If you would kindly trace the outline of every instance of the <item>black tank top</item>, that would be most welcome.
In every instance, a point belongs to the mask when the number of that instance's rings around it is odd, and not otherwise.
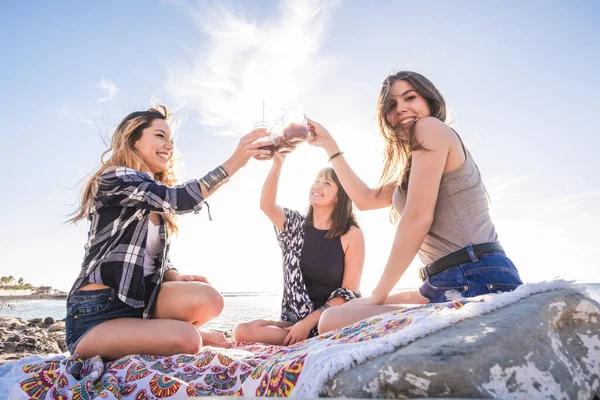
[[[344,260],[345,256],[341,243],[341,238],[326,239],[325,236],[328,230],[319,230],[311,226],[306,226],[305,232],[304,243],[301,255],[300,265],[303,278],[308,291],[308,295],[314,305],[315,309],[325,304],[334,290],[342,287],[343,276],[344,272]]]

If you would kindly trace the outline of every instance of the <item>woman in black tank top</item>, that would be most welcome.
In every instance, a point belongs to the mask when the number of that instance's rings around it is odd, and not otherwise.
[[[319,172],[310,190],[308,212],[305,216],[296,211],[280,207],[276,202],[277,187],[284,158],[278,154],[273,159],[273,165],[263,187],[261,198],[261,209],[273,223],[283,255],[284,287],[280,321],[256,320],[238,325],[234,332],[235,340],[263,342],[275,345],[290,345],[318,334],[317,326],[322,312],[329,307],[340,305],[360,296],[359,287],[364,259],[364,237],[355,219],[352,202],[342,187],[333,169],[325,168]]]

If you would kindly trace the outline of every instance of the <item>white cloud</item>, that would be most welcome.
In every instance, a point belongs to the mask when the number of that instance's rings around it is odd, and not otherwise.
[[[514,186],[523,182],[530,180],[535,175],[532,173],[518,175],[513,173],[508,173],[500,176],[489,179],[486,183],[487,188],[489,192],[495,195],[505,192],[510,192],[514,190]]]
[[[281,105],[297,104],[314,86],[308,88],[307,82],[317,86],[319,77],[326,73],[326,66],[331,64],[332,59],[318,54],[330,14],[337,2],[331,1],[307,1],[287,0],[280,3],[277,13],[269,20],[258,22],[244,19],[220,4],[189,11],[199,29],[206,35],[205,46],[197,51],[195,58],[186,66],[179,66],[170,70],[167,85],[177,99],[188,104],[190,108],[199,111],[201,123],[216,129],[215,134],[239,136],[248,131],[252,124],[262,118],[262,100],[266,100],[267,117],[272,116]]]
[[[67,119],[76,120],[86,125],[95,126],[96,124],[91,118],[81,111],[75,109],[68,103],[63,103],[57,111],[57,115],[63,118]]]
[[[600,197],[600,192],[599,188],[594,190],[591,190],[558,196],[543,204],[540,210],[540,216],[545,217],[556,215],[565,215],[585,209],[586,204],[586,200],[595,197]],[[597,204],[595,200],[593,204]]]
[[[108,79],[102,78],[99,83],[99,87],[106,92],[104,97],[100,97],[97,99],[97,103],[100,103],[112,100],[112,99],[118,91],[119,90],[117,86],[112,81]]]
[[[244,134],[261,115],[262,99],[266,100],[271,116],[276,105],[300,104],[332,132],[356,173],[366,182],[374,184],[381,170],[381,142],[372,123],[374,92],[339,84],[339,65],[343,56],[350,60],[353,54],[343,53],[333,56],[322,51],[325,34],[330,34],[328,20],[336,3],[318,2],[284,1],[268,19],[257,22],[241,16],[246,14],[225,8],[219,3],[200,9],[188,10],[202,33],[198,40],[202,47],[192,49],[190,58],[170,68],[166,85],[177,102],[198,113],[201,123],[211,128],[211,133],[238,136]],[[259,210],[260,191],[270,163],[252,161],[212,197],[214,224],[206,224],[205,217],[181,219],[181,235],[175,244],[172,261],[191,272],[208,275],[213,283],[224,290],[281,290],[280,253],[269,221]],[[598,281],[598,273],[592,276],[589,271],[593,259],[580,249],[583,242],[591,247],[594,236],[589,217],[574,215],[573,211],[588,212],[594,208],[582,207],[582,202],[597,199],[594,191],[559,198],[541,195],[537,188],[542,180],[538,172],[525,171],[521,174],[507,173],[485,181],[493,201],[493,215],[501,240],[527,280],[551,279],[560,274],[567,278],[587,277]],[[278,200],[283,207],[305,210],[307,192],[317,170],[326,164],[327,156],[320,150],[303,144],[287,161],[279,185]],[[388,209],[357,214],[365,235],[367,251],[362,283],[363,293],[368,294],[377,283],[386,264],[396,229],[388,222]],[[397,287],[415,287],[420,284],[416,270],[420,263],[417,258],[403,276]],[[198,263],[197,243],[210,250]]]

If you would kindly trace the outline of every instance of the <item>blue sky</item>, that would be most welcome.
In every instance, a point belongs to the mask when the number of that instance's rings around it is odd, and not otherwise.
[[[85,223],[73,226],[63,224],[76,199],[79,180],[96,167],[104,146],[101,139],[128,113],[159,101],[176,108],[181,122],[177,134],[181,181],[202,176],[229,157],[238,140],[260,116],[261,99],[266,100],[268,117],[281,105],[300,104],[310,117],[321,122],[334,134],[356,172],[369,184],[377,183],[381,165],[381,142],[373,123],[374,107],[378,88],[388,71],[412,69],[429,77],[445,95],[455,120],[453,124],[472,151],[491,195],[493,215],[501,240],[527,281],[561,278],[600,283],[597,255],[600,189],[599,130],[593,118],[599,111],[600,30],[596,22],[600,7],[595,1],[414,2],[378,0],[374,1],[240,2],[127,1],[35,3],[1,2],[2,21],[0,79],[0,112],[4,124],[2,168],[6,194],[0,199],[0,216],[6,225],[0,234],[0,246],[5,259],[1,274],[20,276],[33,283],[68,289],[79,271],[87,227]],[[270,224],[257,205],[269,162],[253,161],[210,200],[214,221],[210,223],[205,214],[181,217],[181,234],[174,244],[172,257],[180,270],[204,274],[222,290],[281,290],[280,254]],[[310,182],[327,160],[323,151],[304,145],[287,160],[280,187],[280,204],[302,210],[306,207]],[[387,218],[387,210],[358,213],[368,244],[362,291],[368,292],[374,287],[386,261],[394,230]],[[398,286],[417,287],[416,261]]]

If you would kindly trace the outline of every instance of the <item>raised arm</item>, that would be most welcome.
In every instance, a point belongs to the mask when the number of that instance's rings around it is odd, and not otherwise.
[[[391,252],[384,271],[371,297],[369,304],[378,305],[384,303],[389,293],[402,276],[416,255],[431,227],[438,195],[440,183],[454,136],[451,130],[443,123],[432,118],[427,118],[418,122],[415,132],[416,138],[426,150],[414,151],[410,178],[407,193],[407,200],[405,208],[397,228]]]
[[[266,129],[257,129],[241,138],[236,149],[230,158],[221,165],[222,168],[225,172],[227,180],[240,169],[246,165],[250,158],[262,154],[269,154],[269,150],[259,150],[258,148],[265,145],[262,143],[254,143],[260,138],[268,136]],[[201,187],[203,199],[206,199],[218,189],[223,181],[219,181],[216,185],[211,185],[211,173],[199,180]],[[219,178],[219,171],[215,171],[212,175],[214,177]]]
[[[392,197],[396,184],[387,184],[379,193],[379,188],[371,188],[362,181],[352,169],[340,152],[340,149],[335,140],[327,130],[322,125],[315,121],[308,119],[310,135],[308,143],[318,147],[322,147],[327,153],[328,157],[336,156],[330,161],[344,189],[359,210],[369,210],[389,207],[392,203]]]
[[[113,206],[137,208],[157,212],[162,212],[174,214],[183,214],[193,211],[199,211],[202,206],[203,199],[198,180],[192,180],[174,187],[170,187],[156,182],[149,174],[125,167],[117,167],[115,168],[108,168],[103,171],[99,178],[98,190],[96,194],[95,205],[96,209]]]
[[[134,207],[151,211],[175,214],[184,214],[192,211],[199,212],[205,199],[218,189],[221,183],[245,165],[252,156],[269,152],[262,150],[258,150],[259,144],[253,143],[259,138],[268,135],[265,129],[254,131],[242,138],[235,152],[221,167],[207,175],[199,180],[191,180],[174,187],[170,187],[156,182],[150,174],[125,167],[110,167],[105,169],[100,176],[96,200],[96,208],[117,205],[123,207]]]
[[[280,231],[284,231],[285,217],[285,213],[282,207],[281,207],[276,203],[278,184],[284,159],[281,155],[277,154],[273,158],[273,162],[272,167],[266,179],[262,189],[260,203],[260,208],[269,218],[275,227]]]

